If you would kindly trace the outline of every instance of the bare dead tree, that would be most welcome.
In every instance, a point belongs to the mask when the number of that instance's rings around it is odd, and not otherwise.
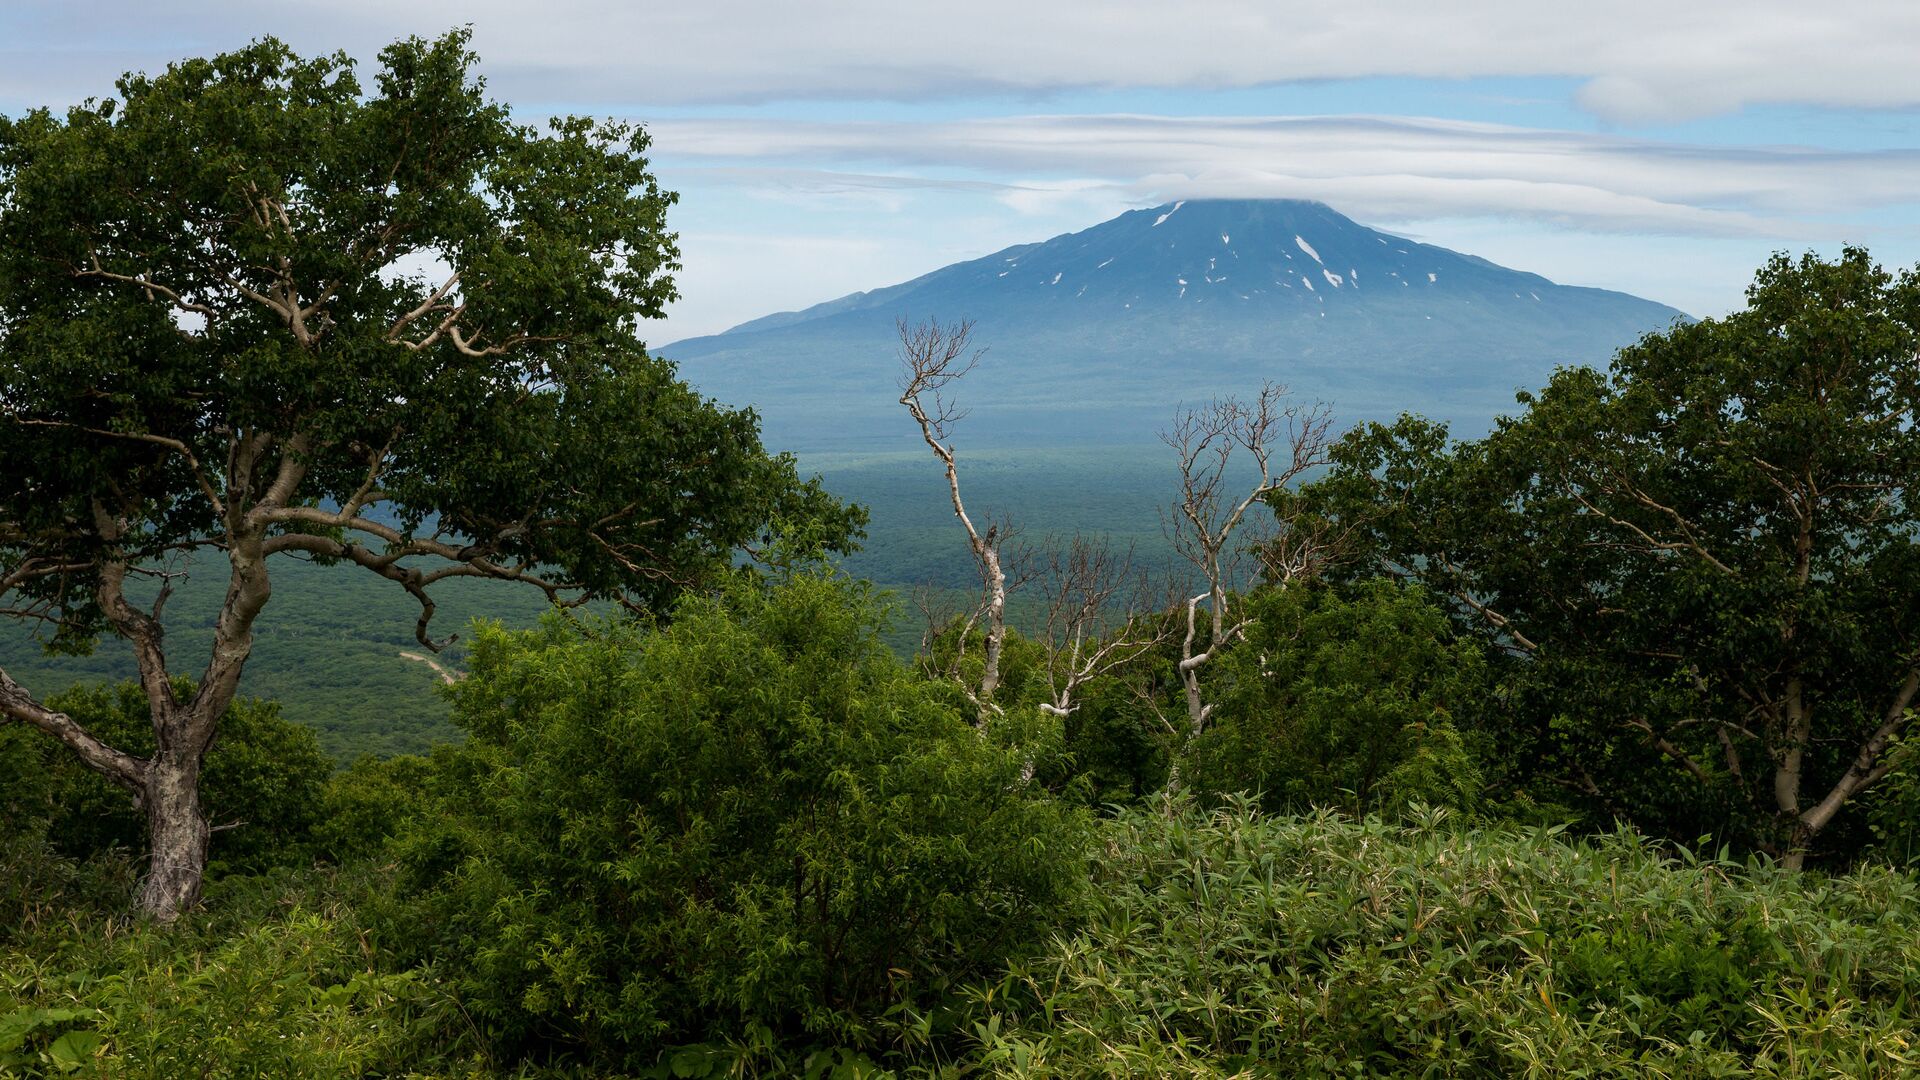
[[[1348,556],[1353,549],[1359,525],[1351,521],[1334,521],[1302,512],[1291,491],[1272,491],[1266,497],[1275,517],[1265,537],[1252,546],[1266,580],[1282,587],[1322,577],[1335,564]]]
[[[1063,719],[1079,707],[1075,696],[1084,685],[1139,658],[1172,635],[1172,623],[1157,617],[1146,576],[1135,571],[1132,549],[1117,553],[1108,542],[1074,535],[1064,546],[1050,545],[1037,576],[1046,601],[1046,622],[1039,638],[1046,654],[1045,672],[1050,699],[1039,706],[1042,711]]]
[[[933,582],[929,581],[913,588],[911,595],[911,602],[920,615],[921,626],[920,655],[924,658],[932,658],[935,647],[942,635],[962,618],[960,609],[950,590],[943,589]]]
[[[1207,589],[1186,599],[1184,636],[1178,669],[1185,694],[1191,733],[1203,731],[1212,710],[1201,694],[1198,671],[1241,636],[1247,623],[1232,621],[1228,598],[1249,550],[1257,546],[1274,552],[1274,542],[1254,546],[1235,536],[1245,525],[1250,508],[1328,461],[1332,415],[1323,404],[1303,405],[1288,401],[1286,387],[1268,382],[1251,403],[1229,396],[1183,412],[1161,437],[1177,454],[1181,478],[1180,496],[1171,509],[1168,528],[1175,551],[1198,569]],[[1309,535],[1292,536],[1281,526],[1273,539],[1283,544],[1276,556],[1289,573],[1303,573],[1322,562],[1314,547],[1296,549]],[[1251,459],[1258,478],[1237,500],[1226,495],[1230,466],[1241,450]],[[1197,612],[1202,603],[1209,605],[1210,625],[1202,625]]]
[[[914,325],[898,321],[899,355],[903,370],[900,401],[917,424],[924,440],[944,467],[952,507],[965,532],[981,583],[981,601],[959,628],[958,647],[963,650],[974,627],[980,626],[984,638],[982,671],[977,684],[957,679],[978,712],[981,724],[1001,709],[992,701],[1000,683],[1000,663],[1006,635],[1006,604],[1012,585],[1002,552],[1010,530],[1001,523],[990,523],[984,531],[977,527],[963,500],[955,451],[950,441],[952,427],[966,415],[945,395],[947,387],[973,370],[984,350],[971,347],[973,321],[964,319],[947,325],[933,319]]]

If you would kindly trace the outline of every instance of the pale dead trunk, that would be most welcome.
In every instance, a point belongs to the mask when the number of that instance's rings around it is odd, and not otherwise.
[[[975,538],[974,543],[976,553],[985,569],[984,575],[989,597],[983,659],[983,671],[978,696],[981,702],[981,723],[986,723],[989,706],[1000,682],[1000,664],[1006,633],[1005,611],[1007,598],[1006,576],[1001,564],[998,548],[982,539]],[[959,507],[957,487],[954,504]],[[957,509],[958,513],[965,522],[964,512]],[[968,531],[972,531],[971,523],[967,522]]]
[[[1190,669],[1182,672],[1183,684],[1189,716],[1191,734],[1196,737],[1203,733],[1208,716],[1209,710],[1202,698],[1196,670]]]
[[[1197,604],[1208,595],[1202,594],[1189,599],[1186,606],[1186,631],[1182,647],[1182,658],[1176,667],[1185,695],[1191,734],[1196,737],[1203,732],[1212,707],[1204,702],[1199,682],[1199,670],[1210,658],[1215,646],[1210,646],[1208,650],[1197,654],[1193,651],[1197,632]]]
[[[900,401],[914,419],[926,444],[943,464],[954,514],[964,528],[981,577],[983,600],[980,611],[985,617],[983,671],[977,687],[960,684],[977,709],[978,724],[982,729],[1001,708],[992,700],[1000,681],[1000,664],[1006,633],[1005,615],[1009,584],[1000,546],[1007,538],[999,527],[990,525],[983,535],[967,512],[962,496],[954,447],[946,441],[951,424],[961,415],[942,395],[943,388],[971,371],[980,353],[968,354],[972,322],[965,320],[948,327],[932,320],[911,329],[903,318],[898,325],[901,356],[905,370]],[[964,650],[966,631],[963,627],[958,646]],[[932,397],[932,411],[928,410],[922,395]]]

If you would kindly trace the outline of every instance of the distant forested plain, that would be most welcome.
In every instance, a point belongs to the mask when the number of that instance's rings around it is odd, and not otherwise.
[[[420,752],[459,735],[449,723],[437,673],[420,656],[456,672],[465,661],[464,643],[474,619],[498,621],[511,628],[530,627],[549,606],[535,589],[455,579],[436,588],[435,640],[457,637],[437,656],[423,649],[413,634],[420,607],[392,583],[356,569],[282,560],[242,685],[244,694],[277,701],[286,717],[315,729],[326,752],[336,760]],[[1053,536],[1103,535],[1145,570],[1168,570],[1174,562],[1162,520],[1178,481],[1173,453],[1156,440],[1107,447],[970,448],[960,447],[970,505],[989,519],[1011,523],[1021,540],[1037,546]],[[926,625],[915,596],[930,586],[958,605],[979,588],[963,535],[954,519],[939,462],[922,450],[801,455],[801,472],[820,475],[835,496],[870,507],[869,537],[843,568],[893,593],[893,618],[885,639],[904,657],[919,645]],[[0,667],[37,694],[131,678],[136,668],[125,644],[109,636],[88,656],[48,655],[32,624],[0,622]],[[169,653],[188,658],[206,653],[226,583],[213,567],[189,568],[169,604]],[[1017,592],[1012,606],[1017,626],[1038,614]]]
[[[279,702],[286,717],[315,729],[323,748],[337,760],[421,752],[458,735],[447,722],[447,705],[434,688],[441,682],[429,664],[410,657],[431,655],[413,637],[419,607],[390,582],[354,570],[285,560],[276,568],[274,594],[243,679],[243,693]],[[50,695],[71,686],[107,683],[135,677],[135,663],[124,643],[108,637],[86,656],[48,655],[31,626],[14,623],[0,629],[0,667],[37,694]],[[439,592],[440,613],[432,631],[442,637],[464,633],[473,618],[495,619],[514,626],[530,625],[547,606],[540,593],[456,580]],[[208,568],[184,580],[169,601],[168,651],[184,659],[205,654],[224,593],[225,580]],[[464,650],[458,641],[432,659],[452,671],[462,662]]]

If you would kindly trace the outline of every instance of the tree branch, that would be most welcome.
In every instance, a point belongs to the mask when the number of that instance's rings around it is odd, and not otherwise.
[[[43,427],[71,430],[103,437],[141,442],[162,447],[182,455],[189,465],[200,489],[218,515],[225,516],[225,505],[199,461],[187,444],[179,440],[154,434],[121,432],[90,427],[69,422],[28,418],[8,411],[5,415],[9,421],[22,426]]]
[[[71,271],[75,278],[90,278],[134,285],[148,293],[150,300],[154,293],[164,297],[178,310],[204,315],[210,322],[217,318],[217,312],[211,307],[187,300],[176,291],[140,275],[124,275],[105,270],[96,252],[89,251],[93,269],[82,269]]]
[[[417,307],[403,315],[390,326],[385,335],[386,340],[391,343],[398,343],[402,331],[413,322],[438,309],[441,303],[459,283],[461,276],[458,272],[451,276],[423,302]],[[455,307],[455,314],[464,307]]]
[[[72,750],[91,768],[137,796],[143,793],[147,762],[106,745],[65,714],[48,709],[36,702],[26,690],[11,679],[4,670],[0,670],[0,715],[35,728],[55,738]]]

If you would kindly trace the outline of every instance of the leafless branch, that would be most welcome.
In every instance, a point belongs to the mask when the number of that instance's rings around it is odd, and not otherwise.
[[[1117,553],[1108,543],[1075,536],[1064,546],[1049,544],[1038,575],[1048,608],[1041,636],[1050,700],[1041,705],[1042,710],[1063,718],[1078,708],[1075,697],[1081,687],[1151,651],[1172,634],[1172,624],[1155,616],[1149,601],[1150,585],[1134,570],[1132,549]]]
[[[1000,708],[992,702],[1000,681],[999,665],[1006,633],[1005,608],[1011,585],[1002,557],[1003,536],[997,523],[981,532],[969,514],[963,501],[955,452],[949,440],[951,427],[962,415],[944,395],[945,388],[974,369],[982,352],[971,347],[972,322],[966,319],[946,326],[933,319],[913,327],[903,319],[898,324],[899,356],[903,369],[900,401],[916,423],[926,444],[943,465],[953,509],[964,530],[981,578],[985,632],[983,672],[977,687],[965,687],[979,707],[981,723]]]
[[[1199,668],[1238,637],[1245,624],[1231,621],[1230,592],[1240,577],[1239,562],[1249,547],[1271,547],[1275,540],[1286,544],[1273,553],[1288,583],[1318,568],[1329,553],[1306,545],[1316,538],[1311,530],[1290,531],[1291,521],[1281,523],[1267,545],[1248,545],[1244,534],[1235,542],[1250,507],[1330,461],[1332,414],[1323,404],[1301,405],[1288,401],[1286,387],[1268,382],[1251,403],[1228,396],[1180,413],[1160,438],[1175,451],[1181,476],[1181,489],[1168,517],[1168,531],[1175,551],[1192,564],[1206,583],[1206,591],[1186,601],[1187,626],[1179,669],[1187,698],[1190,726],[1198,734],[1211,712],[1200,697]],[[1234,459],[1242,451],[1250,458],[1258,477],[1238,499],[1223,494]],[[1211,631],[1205,651],[1198,651],[1198,606],[1207,603]]]

